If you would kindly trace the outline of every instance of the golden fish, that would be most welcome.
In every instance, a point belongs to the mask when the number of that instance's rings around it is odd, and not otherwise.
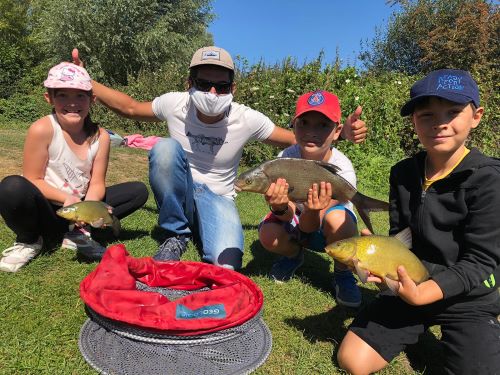
[[[108,226],[112,226],[114,236],[118,236],[121,227],[120,222],[115,216],[109,213],[110,206],[101,201],[89,201],[80,202],[67,206],[61,208],[56,211],[56,214],[70,221],[77,222],[83,222],[97,228]]]
[[[398,281],[397,267],[401,265],[404,266],[410,278],[417,284],[429,279],[429,275],[427,270],[423,264],[409,248],[411,245],[411,232],[409,227],[394,236],[385,236],[375,235],[354,237],[334,242],[326,246],[325,250],[331,257],[340,262],[355,268],[359,277],[362,282],[366,282],[368,275],[372,274],[385,280],[387,284],[390,288],[397,287],[397,283],[391,282],[391,280]]]

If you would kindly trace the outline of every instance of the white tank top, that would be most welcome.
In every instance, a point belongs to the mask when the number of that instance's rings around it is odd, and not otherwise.
[[[54,114],[49,115],[53,129],[53,137],[48,150],[48,162],[44,179],[50,185],[66,193],[82,198],[86,195],[91,175],[92,166],[99,147],[99,138],[94,142],[89,149],[85,160],[81,160],[71,149],[64,138],[62,129],[55,116]]]

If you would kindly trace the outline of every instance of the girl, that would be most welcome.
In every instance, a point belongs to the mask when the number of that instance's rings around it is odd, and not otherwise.
[[[43,242],[43,236],[65,233],[68,229],[68,222],[56,215],[55,211],[62,206],[66,206],[84,200],[101,200],[113,207],[113,214],[119,218],[125,217],[144,205],[148,197],[147,187],[142,182],[128,182],[105,188],[105,177],[109,160],[110,141],[108,133],[90,120],[89,109],[95,98],[92,92],[91,78],[85,69],[70,63],[64,62],[50,69],[48,77],[44,82],[47,91],[44,95],[47,102],[53,107],[52,114],[39,119],[30,126],[24,145],[23,176],[8,176],[0,184],[0,213],[8,226],[16,235],[16,242],[13,246],[3,251],[0,263],[0,270],[8,272],[16,272],[40,252]],[[83,227],[76,226],[74,230],[67,232],[64,236],[62,247],[77,250],[77,254],[91,260],[100,259],[105,249],[91,238],[89,232]]]

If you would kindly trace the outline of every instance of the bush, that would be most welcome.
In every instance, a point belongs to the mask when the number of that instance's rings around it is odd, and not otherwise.
[[[300,94],[322,88],[339,95],[344,120],[359,104],[363,106],[362,117],[366,122],[370,131],[367,140],[361,147],[340,141],[339,146],[351,157],[360,162],[355,165],[362,168],[363,160],[370,158],[370,165],[383,159],[394,161],[414,154],[420,147],[410,122],[399,115],[400,108],[407,99],[411,85],[422,76],[411,76],[401,73],[385,73],[379,74],[359,73],[352,67],[341,69],[337,63],[324,64],[321,55],[316,59],[299,67],[293,59],[286,59],[280,64],[269,66],[260,63],[250,67],[244,60],[238,60],[240,67],[236,77],[237,87],[235,100],[267,115],[276,124],[287,129],[293,116],[296,101]],[[498,117],[500,96],[496,89],[496,72],[480,75],[473,73],[481,88],[481,101],[486,110],[480,126],[471,133],[469,145],[480,148],[485,154],[500,157]],[[130,77],[128,87],[116,87],[140,101],[149,101],[168,91],[182,91],[186,89],[187,68],[183,65],[169,64],[154,72],[143,72],[136,78]],[[43,88],[38,87],[29,93],[12,95],[9,99],[0,101],[0,115],[7,119],[21,120],[30,122],[50,112],[42,97]],[[102,106],[97,104],[92,111],[93,118],[106,128],[127,134],[139,132],[145,135],[168,135],[165,123],[146,123],[123,119]],[[259,142],[248,144],[243,152],[242,165],[252,166],[274,157],[279,150]],[[24,82],[28,82],[42,73],[33,72]]]
[[[0,117],[5,121],[21,121],[31,123],[40,118],[50,113],[51,109],[44,99],[43,96],[43,89],[39,88],[37,93],[36,91],[31,94],[14,94],[8,99],[0,99]]]

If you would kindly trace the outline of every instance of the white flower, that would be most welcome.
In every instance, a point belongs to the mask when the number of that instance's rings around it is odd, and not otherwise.
[[[295,93],[295,90],[288,88],[285,90],[290,93]]]
[[[270,95],[269,97],[270,99],[274,99],[276,97],[274,95]]]
[[[403,84],[402,83],[402,82],[398,80],[398,81],[395,82],[399,85]]]
[[[359,96],[355,96],[354,100],[357,101],[359,101]]]
[[[287,113],[284,113],[282,114],[286,117],[287,117],[291,116]]]
[[[254,86],[250,88],[250,91],[254,92],[259,90],[259,87],[255,86]]]
[[[350,79],[346,79],[345,82],[345,83],[349,83],[350,81]]]
[[[255,106],[259,105],[259,102],[255,102],[254,105]]]

